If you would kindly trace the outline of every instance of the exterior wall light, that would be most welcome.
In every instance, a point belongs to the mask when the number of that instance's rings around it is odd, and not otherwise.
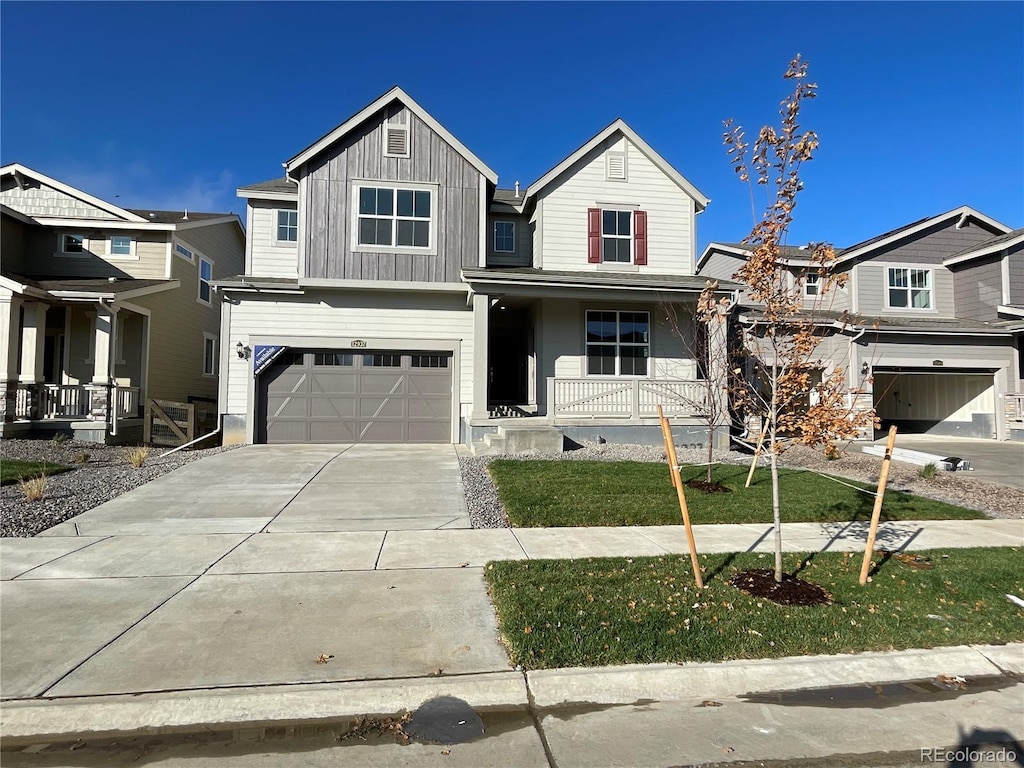
[[[863,362],[860,371],[861,371],[861,375],[866,376],[870,373],[870,367],[867,362]]]
[[[235,349],[237,354],[240,359],[248,360],[250,358],[252,350],[248,345],[244,345],[240,340],[236,345]]]

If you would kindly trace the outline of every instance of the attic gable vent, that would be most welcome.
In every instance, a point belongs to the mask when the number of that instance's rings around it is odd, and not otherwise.
[[[391,157],[409,157],[409,127],[406,125],[394,124],[385,124],[385,138],[384,155]]]
[[[614,152],[610,151],[606,153],[607,180],[626,180],[626,157],[624,152]]]

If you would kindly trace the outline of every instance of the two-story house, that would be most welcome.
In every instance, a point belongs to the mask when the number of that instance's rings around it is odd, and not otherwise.
[[[803,285],[806,301],[813,305],[822,325],[822,342],[817,354],[824,374],[837,366],[845,369],[851,399],[873,404],[884,428],[895,423],[903,433],[922,433],[1003,439],[1024,439],[1019,393],[1024,391],[1021,348],[1024,318],[1024,230],[1014,230],[965,205],[937,216],[917,221],[837,252],[835,270],[850,274],[846,286],[821,301],[806,250],[785,247],[781,266],[794,276],[812,275]],[[698,261],[698,275],[730,278],[749,253],[744,245],[710,243]],[[740,297],[739,321],[756,323],[758,306]]]
[[[247,202],[248,231],[245,274],[217,282],[225,297],[223,330],[234,353],[225,368],[220,397],[226,440],[233,442],[430,442],[488,444],[517,426],[534,425],[578,438],[661,440],[655,409],[660,404],[692,428],[694,443],[706,439],[694,412],[704,397],[705,352],[694,353],[693,307],[705,280],[694,276],[695,218],[709,200],[620,120],[613,123],[524,190],[497,188],[497,174],[399,88],[394,88],[285,163],[286,177],[238,189]],[[680,324],[666,322],[665,304],[676,304]]]
[[[216,399],[219,357],[220,298],[212,288],[216,277],[236,273],[243,265],[244,233],[240,219],[233,214],[124,209],[16,163],[0,168],[0,233],[3,264],[0,278],[0,386],[3,390],[3,437],[30,431],[60,433],[95,442],[141,441],[143,409],[148,398],[184,402]]]

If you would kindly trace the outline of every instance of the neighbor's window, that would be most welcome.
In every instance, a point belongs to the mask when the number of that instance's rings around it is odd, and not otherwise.
[[[132,238],[129,236],[111,236],[110,241],[110,254],[128,256],[132,255]]]
[[[602,262],[628,263],[632,261],[631,255],[632,239],[632,211],[602,210]]]
[[[895,308],[928,309],[933,308],[932,291],[932,271],[928,269],[898,268],[888,268],[888,307]]]
[[[84,253],[84,236],[80,234],[64,233],[61,237],[61,252],[66,254],[75,253]]]
[[[216,358],[217,338],[204,334],[204,354],[203,371],[204,375],[211,376],[216,374]]]
[[[514,251],[514,222],[494,222],[494,252],[510,253]]]
[[[277,210],[277,218],[276,241],[282,243],[286,243],[297,242],[297,210]]]
[[[205,258],[200,258],[199,277],[199,287],[198,298],[201,302],[209,304],[211,300],[211,287],[213,263]]]
[[[648,372],[648,362],[650,347],[650,320],[648,312],[586,311],[586,350],[588,375],[646,376]]]
[[[396,247],[424,249],[430,248],[432,197],[431,190],[378,187],[358,187],[358,228],[357,241],[359,245],[377,245],[392,248]]]
[[[816,296],[819,294],[820,280],[820,275],[815,273],[806,275],[804,285],[803,287],[805,296],[810,297]]]

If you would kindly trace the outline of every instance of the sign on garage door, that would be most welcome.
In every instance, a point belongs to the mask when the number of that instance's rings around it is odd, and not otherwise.
[[[401,350],[291,350],[278,358],[257,380],[257,441],[269,443],[447,443],[451,441],[452,397],[452,376],[451,353]]]

